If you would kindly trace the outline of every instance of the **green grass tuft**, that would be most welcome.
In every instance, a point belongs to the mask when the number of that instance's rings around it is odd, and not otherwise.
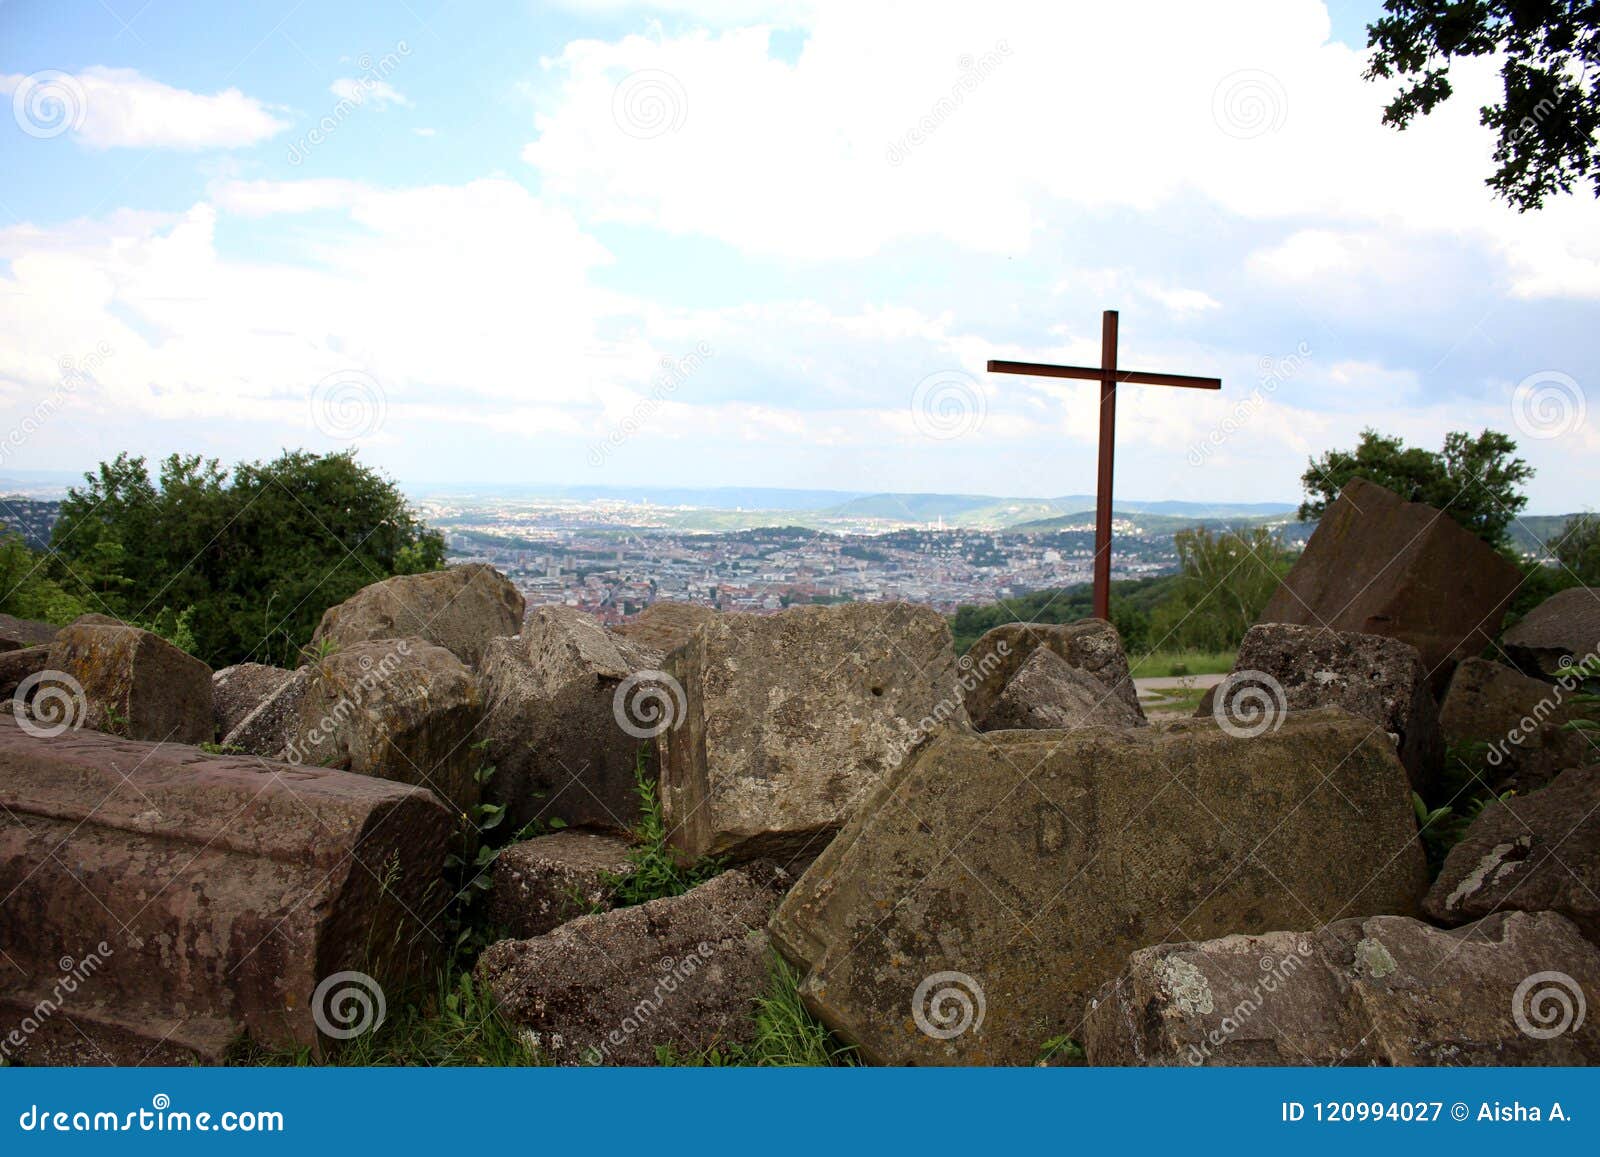
[[[769,986],[756,1003],[753,1038],[749,1044],[727,1043],[693,1053],[683,1053],[668,1045],[657,1049],[657,1065],[676,1067],[851,1067],[860,1063],[855,1049],[835,1039],[805,1008],[798,991],[799,973],[774,953],[769,964]]]
[[[603,879],[611,895],[613,907],[628,907],[658,899],[680,895],[717,875],[724,867],[722,860],[704,859],[687,866],[680,864],[668,844],[668,835],[655,779],[649,774],[645,749],[641,748],[636,759],[634,788],[640,803],[641,818],[631,833],[634,843],[627,856],[633,871],[626,874],[610,875]]]

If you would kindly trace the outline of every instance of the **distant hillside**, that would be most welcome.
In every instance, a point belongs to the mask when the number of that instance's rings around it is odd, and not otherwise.
[[[856,498],[819,513],[829,517],[892,519],[926,524],[942,520],[948,526],[980,529],[1051,530],[1059,527],[1035,525],[1089,513],[1092,517],[1096,499],[1091,495],[1072,495],[1046,499],[1008,498],[980,495],[907,493],[881,493]],[[1291,515],[1297,507],[1288,503],[1208,503],[1177,500],[1117,500],[1117,510],[1132,514],[1172,516],[1186,526],[1204,519],[1247,519]]]

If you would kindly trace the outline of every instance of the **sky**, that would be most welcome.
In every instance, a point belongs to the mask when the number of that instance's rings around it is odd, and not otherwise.
[[[1504,429],[1538,472],[1528,488],[1532,513],[1592,509],[1600,489],[1600,206],[1584,195],[1519,215],[1486,190],[1493,141],[1476,114],[1497,89],[1493,61],[1455,69],[1456,97],[1403,134],[1379,124],[1387,89],[1363,80],[1365,27],[1379,5],[1305,0],[913,4],[792,0],[564,0],[552,3],[238,3],[0,0],[0,474],[87,468],[122,451],[260,460],[287,448],[348,449],[406,484],[732,485],[1053,496],[1094,490],[1095,384],[987,374],[988,358],[1098,364],[1102,309],[1119,309],[1123,367],[1222,377],[1220,393],[1128,386],[1119,392],[1116,494],[1126,498],[1293,502],[1307,459],[1374,427],[1435,449],[1449,430]]]

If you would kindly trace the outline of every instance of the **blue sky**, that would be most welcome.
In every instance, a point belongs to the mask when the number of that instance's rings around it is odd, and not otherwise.
[[[404,481],[796,486],[1053,495],[1093,489],[1094,387],[987,375],[986,358],[1095,361],[1101,308],[1121,309],[1124,365],[1223,376],[1221,396],[1130,387],[1119,406],[1118,493],[1131,498],[1294,499],[1307,455],[1350,442],[1368,424],[1435,447],[1449,428],[1508,430],[1537,469],[1532,510],[1591,507],[1600,482],[1596,343],[1600,242],[1592,198],[1517,216],[1483,189],[1491,145],[1474,112],[1493,90],[1492,68],[1461,70],[1458,96],[1428,122],[1402,135],[1377,125],[1384,91],[1360,80],[1365,24],[1378,5],[1268,2],[881,4],[748,0],[517,4],[57,3],[0,3],[0,256],[0,472],[84,468],[121,450],[255,459],[287,446],[348,447]]]

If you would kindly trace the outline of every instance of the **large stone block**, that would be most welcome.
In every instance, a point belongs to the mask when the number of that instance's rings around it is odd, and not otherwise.
[[[777,947],[807,973],[800,990],[810,1009],[872,1060],[892,1064],[1026,1064],[1049,1038],[1078,1033],[1092,992],[1119,972],[1131,951],[1152,943],[1277,929],[1364,912],[1414,913],[1427,881],[1406,778],[1389,739],[1340,708],[1288,714],[1277,731],[1241,739],[1206,721],[1183,720],[1150,728],[989,732],[947,728],[884,782],[787,896],[771,926]]]
[[[1408,502],[1382,487],[1357,477],[1324,512],[1305,549],[1262,613],[1259,621],[1289,623],[1398,638],[1418,649],[1436,694],[1442,694],[1456,661],[1481,653],[1492,640],[1522,576],[1515,565],[1446,514],[1426,504]]]
[[[1481,743],[1488,747],[1483,757],[1494,779],[1488,786],[1497,794],[1509,789],[1525,794],[1547,785],[1560,771],[1600,760],[1600,751],[1594,740],[1567,726],[1581,714],[1571,698],[1580,690],[1576,680],[1564,672],[1554,684],[1524,674],[1505,665],[1481,658],[1468,658],[1457,667],[1439,714],[1443,737],[1455,744]]]
[[[569,920],[611,907],[615,882],[633,872],[628,856],[630,845],[622,839],[600,833],[565,830],[515,843],[501,850],[494,861],[492,890],[490,895],[491,924],[513,938],[522,939],[543,935]]]
[[[499,942],[482,953],[477,970],[501,1015],[549,1058],[561,1064],[644,1065],[655,1063],[656,1048],[668,1045],[690,1053],[718,1044],[747,1042],[753,1027],[754,1002],[767,985],[769,942],[765,927],[777,897],[772,889],[742,871],[728,871],[682,895],[576,919],[539,938]]]
[[[474,675],[446,649],[415,639],[388,639],[349,644],[299,669],[226,737],[226,745],[295,764],[333,768],[430,788],[459,814],[470,813],[481,795],[477,772],[486,759],[474,747],[482,717],[482,699]]]
[[[647,742],[660,725],[649,713],[661,707],[669,720],[677,705],[655,673],[662,655],[607,632],[593,617],[565,606],[543,606],[530,611],[520,636],[491,641],[480,668],[487,708],[483,731],[496,772],[485,788],[491,800],[506,807],[505,825],[513,831],[531,820],[559,818],[575,825],[626,831],[639,821],[634,769],[642,754],[654,779],[653,757]]]
[[[525,599],[502,574],[489,565],[474,563],[421,574],[398,576],[367,586],[342,603],[327,610],[313,636],[313,644],[326,640],[343,645],[378,639],[417,638],[445,648],[469,666],[477,666],[490,639],[517,633],[525,611]]]
[[[660,735],[662,799],[672,843],[684,858],[727,855],[738,861],[769,857],[785,863],[817,852],[848,818],[856,801],[933,729],[949,719],[963,719],[951,634],[946,619],[930,608],[895,603],[793,608],[775,615],[727,614],[703,625],[666,663],[683,697],[669,729]]]
[[[1570,918],[1593,943],[1600,944],[1600,766],[1568,770],[1543,789],[1489,804],[1449,853],[1423,907],[1427,915],[1441,924],[1456,925],[1502,910],[1557,911]]]
[[[44,622],[23,619],[7,614],[0,614],[0,652],[50,644],[60,628]]]
[[[686,643],[697,627],[716,619],[718,612],[706,605],[668,601],[653,603],[632,619],[614,627],[615,633],[638,645],[667,654]]]
[[[293,671],[258,663],[246,662],[215,671],[212,677],[214,713],[218,738],[225,737],[239,725],[259,705],[293,678]]]
[[[1419,788],[1433,779],[1442,764],[1444,755],[1437,708],[1430,687],[1429,672],[1415,648],[1400,640],[1384,636],[1278,623],[1261,623],[1250,629],[1242,640],[1230,679],[1220,686],[1223,713],[1233,712],[1233,698],[1244,695],[1243,710],[1249,711],[1252,689],[1266,692],[1269,699],[1283,693],[1277,706],[1297,710],[1336,705],[1370,721],[1392,736],[1413,784]],[[1270,703],[1262,703],[1265,710],[1277,709]],[[1267,676],[1265,681],[1246,673]]]
[[[39,739],[0,717],[0,882],[1,1008],[9,1035],[0,1039],[5,1055],[32,1063],[167,1064],[221,1060],[229,1044],[243,1035],[275,1049],[332,1045],[326,1026],[347,1030],[332,1002],[337,979],[312,1003],[324,980],[353,969],[380,985],[392,1009],[416,983],[431,983],[442,954],[442,931],[423,928],[412,914],[437,911],[450,816],[426,791],[337,772],[268,762],[251,757],[215,757],[188,746],[138,742],[83,730]]]
[[[60,630],[51,644],[47,667],[75,682],[83,693],[81,725],[135,739],[192,744],[212,740],[214,732],[211,668],[150,631],[110,622],[79,621]]]
[[[1531,611],[1505,633],[1504,644],[1508,657],[1529,674],[1548,679],[1557,677],[1585,659],[1600,660],[1600,587],[1575,587],[1557,593]]]
[[[1600,953],[1557,913],[1495,914],[1472,926],[1446,931],[1404,916],[1340,920],[1314,932],[1234,935],[1199,943],[1164,944],[1132,953],[1125,972],[1098,993],[1081,1038],[1091,1065],[1361,1065],[1414,1066],[1595,1064],[1600,1061],[1600,1030],[1582,1011],[1585,996],[1600,987]]]
[[[1077,704],[1077,710],[1066,712],[1082,723],[1103,723],[1116,726],[1142,725],[1145,721],[1119,634],[1110,623],[1095,618],[1064,624],[1014,623],[997,626],[979,638],[962,661],[964,702],[974,726],[983,731],[1022,726],[1045,726],[1043,719],[1024,724],[1017,721],[1031,699],[1054,703],[1053,715]],[[1041,648],[1063,661],[1059,665],[1033,658]],[[1079,673],[1077,678],[1064,675],[1063,666]],[[1007,693],[1020,675],[1025,684]],[[1075,689],[1062,690],[1069,678]]]

